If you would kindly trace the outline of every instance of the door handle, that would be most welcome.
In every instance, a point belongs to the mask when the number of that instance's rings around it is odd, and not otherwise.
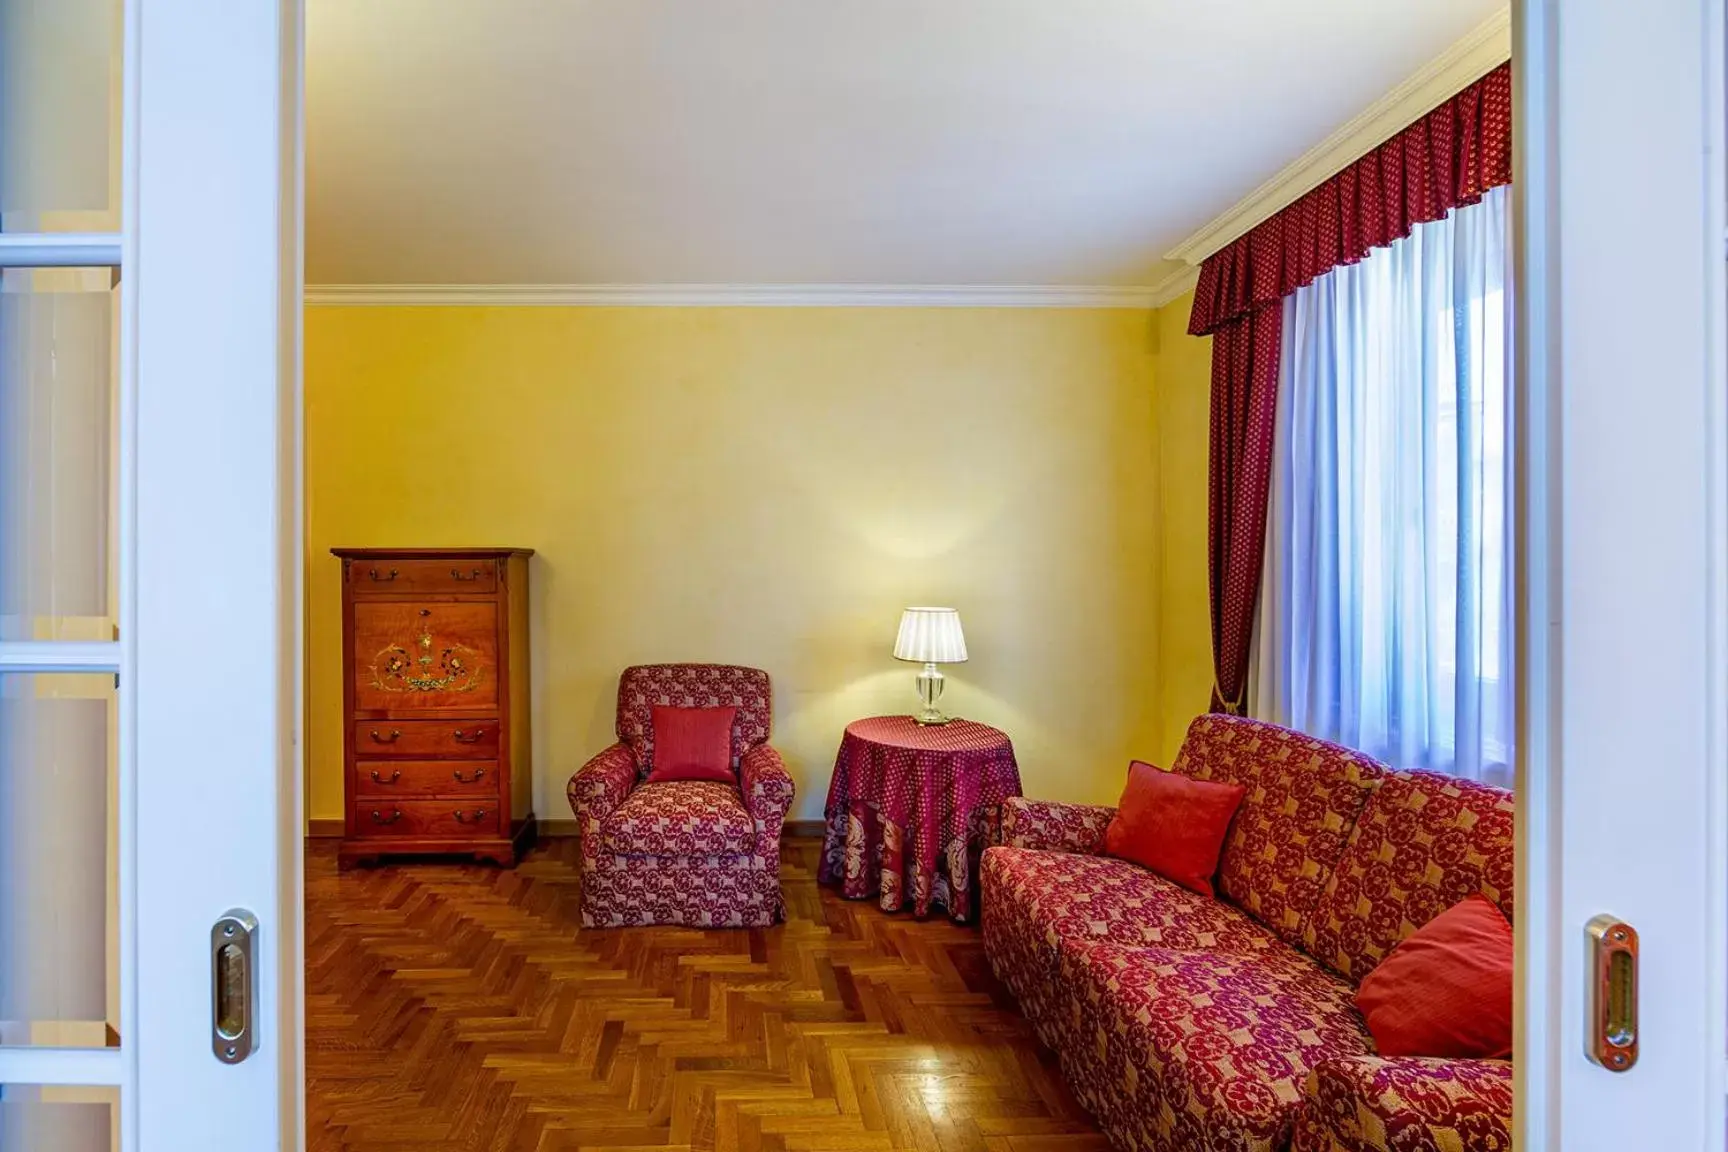
[[[211,930],[212,1012],[212,1048],[217,1060],[230,1065],[244,1061],[255,1048],[256,957],[257,919],[245,909],[232,909],[218,918]]]
[[[1639,941],[1635,928],[1611,915],[1605,914],[1593,918],[1587,926],[1590,957],[1588,979],[1587,1057],[1611,1072],[1625,1072],[1634,1066],[1638,1055],[1638,975]]]

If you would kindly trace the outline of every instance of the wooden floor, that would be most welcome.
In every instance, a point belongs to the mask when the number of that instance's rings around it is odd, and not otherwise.
[[[634,929],[579,932],[575,842],[545,843],[514,869],[417,862],[338,874],[332,841],[308,849],[306,890],[308,1147],[312,1152],[654,1148],[966,1152],[1103,1152],[1106,1147],[988,968],[976,929],[884,914],[869,902],[848,902],[814,884],[817,844],[794,841],[784,855],[789,923],[767,930]]]

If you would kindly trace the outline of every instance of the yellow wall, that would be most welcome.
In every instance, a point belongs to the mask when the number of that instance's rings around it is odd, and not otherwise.
[[[900,607],[915,602],[960,607],[973,660],[948,669],[950,711],[1003,726],[1014,737],[1028,794],[1080,800],[1114,800],[1128,757],[1157,754],[1163,717],[1182,703],[1159,684],[1159,611],[1190,597],[1159,595],[1161,570],[1200,589],[1199,635],[1204,636],[1204,390],[1199,395],[1199,490],[1170,506],[1182,525],[1198,500],[1201,558],[1172,566],[1159,564],[1158,418],[1192,418],[1190,390],[1153,402],[1154,334],[1144,312],[1003,309],[309,308],[306,316],[305,375],[309,590],[309,817],[341,817],[339,569],[330,546],[503,545],[532,547],[536,808],[541,818],[568,819],[563,780],[610,741],[616,674],[629,662],[708,659],[761,665],[775,677],[776,736],[800,789],[793,816],[819,817],[841,728],[855,716],[911,710],[915,669],[888,656]],[[1164,451],[1166,470],[1191,471],[1191,445]],[[1160,360],[1187,367],[1167,336]]]
[[[1193,300],[1190,293],[1154,313],[1155,424],[1158,432],[1158,495],[1160,532],[1158,725],[1163,766],[1172,764],[1189,722],[1208,707],[1213,678],[1208,580],[1208,450],[1211,340],[1185,334]]]

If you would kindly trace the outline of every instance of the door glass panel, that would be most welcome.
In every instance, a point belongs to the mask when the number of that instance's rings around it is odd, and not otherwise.
[[[119,206],[122,10],[119,0],[0,0],[0,232],[119,231]]]
[[[118,1089],[107,1087],[15,1085],[0,1085],[0,1148],[8,1152],[111,1152],[118,1147]]]
[[[33,674],[0,674],[0,878],[0,1037],[0,1043],[17,1046],[106,1047],[119,1043],[118,891],[116,694],[112,675],[81,673]],[[0,1150],[16,1147],[0,1139]]]
[[[25,269],[0,270],[0,557],[0,641],[116,639],[117,403],[119,290],[109,269]]]

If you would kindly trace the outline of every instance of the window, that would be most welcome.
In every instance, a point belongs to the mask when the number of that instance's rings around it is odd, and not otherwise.
[[[1506,258],[1508,188],[1500,188],[1363,260],[1325,275],[1286,298],[1279,400],[1251,705],[1254,714],[1360,748],[1399,767],[1422,767],[1510,785],[1513,717],[1510,659],[1511,484],[1507,458],[1510,304]]]

